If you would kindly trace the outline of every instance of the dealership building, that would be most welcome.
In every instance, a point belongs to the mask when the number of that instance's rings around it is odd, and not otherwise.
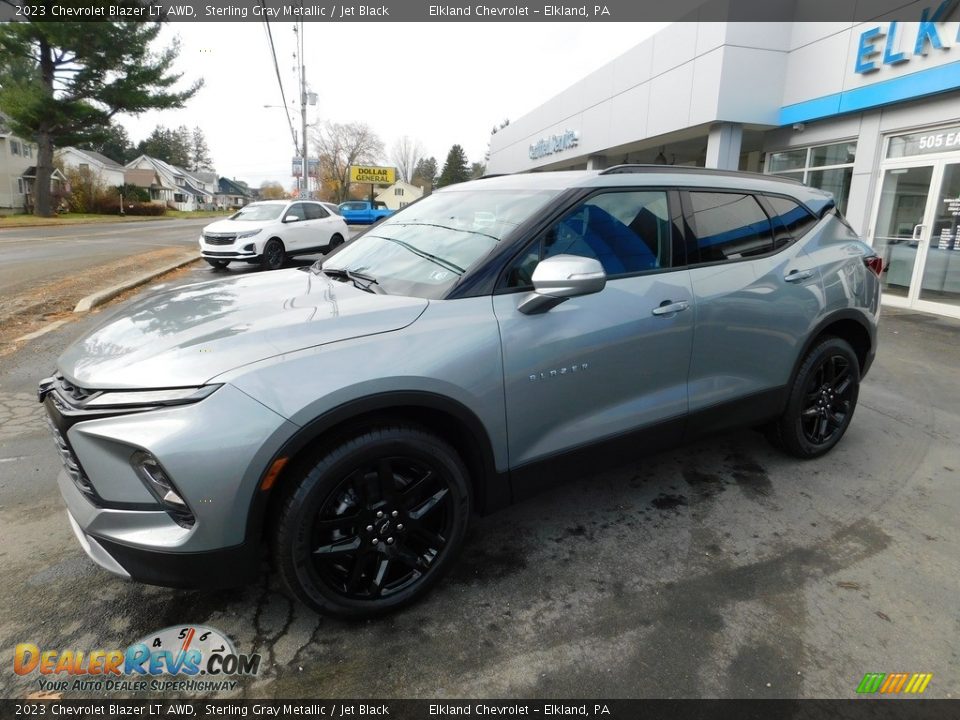
[[[676,22],[492,135],[488,173],[573,169],[600,169],[626,163],[689,165],[753,171],[789,177],[832,192],[849,221],[885,260],[884,299],[890,305],[960,317],[960,36],[960,12],[950,3],[925,7],[920,2],[911,13],[916,21],[736,23],[710,22]]]

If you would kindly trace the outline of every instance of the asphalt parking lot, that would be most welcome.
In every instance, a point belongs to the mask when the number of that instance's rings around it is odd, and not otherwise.
[[[803,463],[779,455],[754,431],[722,435],[679,450],[650,454],[614,471],[583,478],[474,523],[460,565],[424,602],[391,617],[357,624],[323,619],[283,596],[274,577],[237,591],[198,593],[143,586],[115,579],[88,561],[68,527],[55,481],[60,466],[34,396],[37,378],[47,373],[66,344],[103,317],[101,312],[65,325],[4,357],[0,366],[0,571],[0,697],[23,697],[37,690],[36,680],[12,673],[13,646],[26,641],[47,648],[104,649],[125,646],[154,630],[189,622],[223,630],[241,651],[263,654],[261,673],[220,697],[758,697],[851,697],[864,672],[933,672],[925,697],[956,697],[960,655],[960,618],[957,601],[960,554],[960,321],[887,310],[882,320],[878,358],[862,389],[856,417],[843,443],[824,459]],[[175,282],[222,277],[208,268],[195,266]]]

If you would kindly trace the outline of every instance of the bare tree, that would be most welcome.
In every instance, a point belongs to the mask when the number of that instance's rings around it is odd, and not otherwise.
[[[321,181],[331,187],[336,202],[341,202],[347,199],[350,187],[350,165],[377,162],[384,154],[384,143],[366,123],[334,123],[328,122],[318,128],[314,127],[312,135],[313,143],[320,161]]]
[[[417,140],[404,135],[393,144],[391,152],[391,159],[397,169],[401,179],[406,182],[411,182],[414,172],[424,155],[424,149],[421,143]]]

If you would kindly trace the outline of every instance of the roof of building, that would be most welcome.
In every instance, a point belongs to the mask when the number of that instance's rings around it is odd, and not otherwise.
[[[84,149],[73,147],[68,148],[64,148],[64,150],[69,150],[71,149],[92,159],[106,167],[117,170],[123,170],[123,165],[100,153],[92,150]]]
[[[251,196],[250,190],[246,183],[228,178],[220,176],[218,184],[219,192],[223,194],[241,195],[247,197]]]

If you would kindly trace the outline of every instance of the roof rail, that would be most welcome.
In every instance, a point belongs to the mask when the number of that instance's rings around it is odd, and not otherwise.
[[[600,171],[600,175],[626,174],[633,173],[674,172],[732,177],[753,177],[799,185],[804,183],[792,178],[753,172],[728,170],[693,166],[679,166],[648,164],[621,164]]]

